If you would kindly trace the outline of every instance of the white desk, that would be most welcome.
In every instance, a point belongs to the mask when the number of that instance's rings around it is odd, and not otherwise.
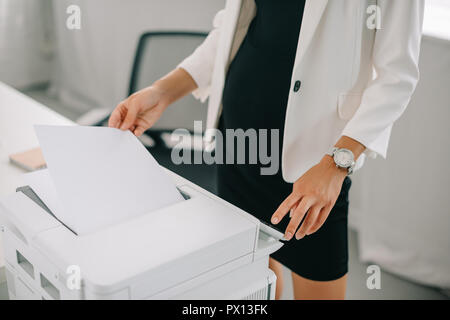
[[[33,124],[73,125],[73,122],[67,119],[10,87],[0,82],[0,197],[13,192],[20,182],[20,177],[25,171],[11,164],[10,164],[8,156],[13,153],[23,151],[38,146],[38,142],[34,133]],[[0,237],[0,268],[4,266],[2,247]]]

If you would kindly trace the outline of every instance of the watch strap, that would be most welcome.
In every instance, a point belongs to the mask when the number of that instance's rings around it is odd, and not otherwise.
[[[339,149],[339,148],[332,146],[334,147],[332,147],[328,150],[327,155],[331,155],[329,156],[334,157],[335,152]]]

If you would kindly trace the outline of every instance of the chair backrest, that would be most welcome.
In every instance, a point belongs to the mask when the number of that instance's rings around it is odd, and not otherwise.
[[[142,35],[139,42],[137,50],[130,82],[129,94],[131,94],[151,84],[177,66],[183,59],[191,54],[203,41],[207,35],[206,33],[188,32],[150,32]],[[206,121],[207,106],[194,98],[191,94],[178,101],[168,108],[160,119],[150,130],[173,130],[179,128],[185,128],[193,132],[195,120]]]

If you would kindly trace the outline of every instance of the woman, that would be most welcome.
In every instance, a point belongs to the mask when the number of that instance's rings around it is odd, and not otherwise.
[[[263,220],[269,220],[285,230],[285,245],[270,257],[269,267],[277,274],[277,299],[283,287],[282,264],[291,270],[295,299],[344,299],[348,266],[347,231],[348,193],[351,182],[347,176],[361,167],[366,155],[385,155],[392,126],[405,109],[418,81],[418,61],[424,0],[381,0],[375,1],[329,0],[228,0],[225,8],[216,15],[213,30],[201,45],[173,71],[149,87],[134,94],[117,106],[110,118],[109,126],[131,131],[138,136],[153,125],[168,106],[190,92],[202,100],[209,98],[207,128],[227,129],[266,129],[279,133],[278,145],[282,147],[282,170],[273,175],[261,175],[262,163],[221,165],[218,170],[219,196]],[[225,147],[227,154],[235,151]]]

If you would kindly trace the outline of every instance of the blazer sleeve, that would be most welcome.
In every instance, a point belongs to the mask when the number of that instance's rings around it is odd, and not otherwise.
[[[220,27],[222,24],[224,10],[220,10],[215,16],[213,22],[213,30],[208,35],[202,44],[196,48],[194,52],[180,63],[177,67],[185,69],[192,77],[198,86],[198,88],[192,92],[195,97],[203,102],[209,97],[211,81],[220,33]]]
[[[376,31],[374,43],[372,61],[376,76],[369,83],[363,93],[360,106],[345,127],[342,134],[358,141],[366,146],[368,154],[372,156],[379,155],[386,159],[389,136],[392,125],[404,112],[410,100],[419,78],[418,64],[422,31],[424,8],[424,0],[393,1],[389,0],[378,0],[378,4],[381,10],[381,28]]]

